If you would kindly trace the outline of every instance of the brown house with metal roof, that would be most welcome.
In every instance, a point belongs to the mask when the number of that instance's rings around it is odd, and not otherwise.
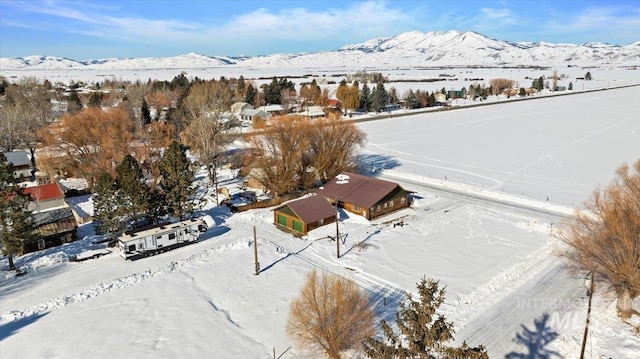
[[[314,195],[309,197],[289,202],[281,206],[274,209],[274,224],[282,228],[296,232],[305,235],[311,230],[327,224],[335,222],[336,218],[336,209],[322,196]]]
[[[410,195],[412,191],[405,190],[403,187],[396,183],[386,181],[349,172],[342,172],[318,189],[316,193],[321,195],[334,202],[337,200],[339,206],[350,212],[361,215],[369,220],[410,206]]]

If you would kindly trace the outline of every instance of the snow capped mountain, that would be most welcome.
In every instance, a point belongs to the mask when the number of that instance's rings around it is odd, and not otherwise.
[[[427,67],[454,66],[478,66],[491,67],[514,66],[555,66],[562,65],[591,66],[640,66],[640,41],[624,46],[595,42],[590,42],[580,45],[565,43],[557,44],[545,42],[512,42],[495,39],[471,31],[461,32],[451,30],[446,32],[433,31],[424,33],[419,31],[406,32],[393,37],[372,39],[360,44],[350,44],[333,51],[291,54],[276,54],[265,56],[245,57],[209,56],[193,53],[172,57],[114,58],[85,61],[81,61],[49,56],[31,56],[20,58],[0,58],[0,70],[41,69],[94,69],[108,70],[201,68],[218,67],[317,67],[331,68],[351,66],[359,67],[402,66]]]

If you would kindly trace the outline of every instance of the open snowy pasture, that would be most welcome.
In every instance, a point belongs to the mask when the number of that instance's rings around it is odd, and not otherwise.
[[[394,171],[405,174],[417,174],[441,180],[470,184],[494,191],[526,196],[538,200],[572,206],[580,206],[597,186],[605,185],[614,177],[616,168],[624,162],[631,163],[640,157],[640,86],[557,97],[552,97],[431,113],[359,123],[359,127],[369,135],[364,157],[375,169]]]

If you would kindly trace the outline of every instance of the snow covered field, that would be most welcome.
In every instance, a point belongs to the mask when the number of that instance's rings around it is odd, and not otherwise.
[[[531,349],[554,351],[562,357],[574,358],[579,356],[587,299],[583,274],[570,274],[554,253],[563,248],[555,236],[571,207],[581,204],[598,184],[608,183],[619,163],[635,161],[640,154],[640,87],[620,89],[358,123],[370,139],[363,154],[368,170],[417,192],[414,206],[372,222],[341,212],[340,231],[344,236],[340,259],[336,259],[336,243],[326,237],[335,233],[335,226],[325,226],[300,239],[281,232],[272,223],[274,214],[268,209],[232,214],[225,208],[208,206],[204,212],[214,224],[198,243],[138,261],[125,261],[115,253],[83,262],[69,262],[69,256],[100,247],[92,244],[92,224],[80,226],[81,241],[18,258],[16,264],[29,273],[21,277],[5,274],[0,278],[0,358],[84,358],[91,357],[172,358],[176,357],[271,358],[274,352],[281,358],[312,358],[317,356],[294,346],[284,333],[290,299],[297,295],[306,273],[314,268],[351,279],[369,294],[381,319],[392,320],[403,291],[415,291],[415,283],[423,276],[435,278],[447,287],[447,300],[442,309],[455,324],[457,340],[487,345],[491,358],[502,358],[511,353],[529,354]],[[640,339],[631,326],[616,319],[611,294],[600,288],[595,302],[587,358],[635,358],[640,351]],[[526,328],[554,340],[543,345],[515,340]],[[253,226],[257,229],[260,275],[253,275]],[[391,224],[401,219],[406,225],[399,228]]]

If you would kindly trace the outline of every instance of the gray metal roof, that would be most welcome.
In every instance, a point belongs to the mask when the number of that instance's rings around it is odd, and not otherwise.
[[[28,165],[32,164],[31,163],[29,156],[26,151],[22,150],[17,151],[3,152],[4,156],[7,158],[7,162],[11,163],[16,167]]]

